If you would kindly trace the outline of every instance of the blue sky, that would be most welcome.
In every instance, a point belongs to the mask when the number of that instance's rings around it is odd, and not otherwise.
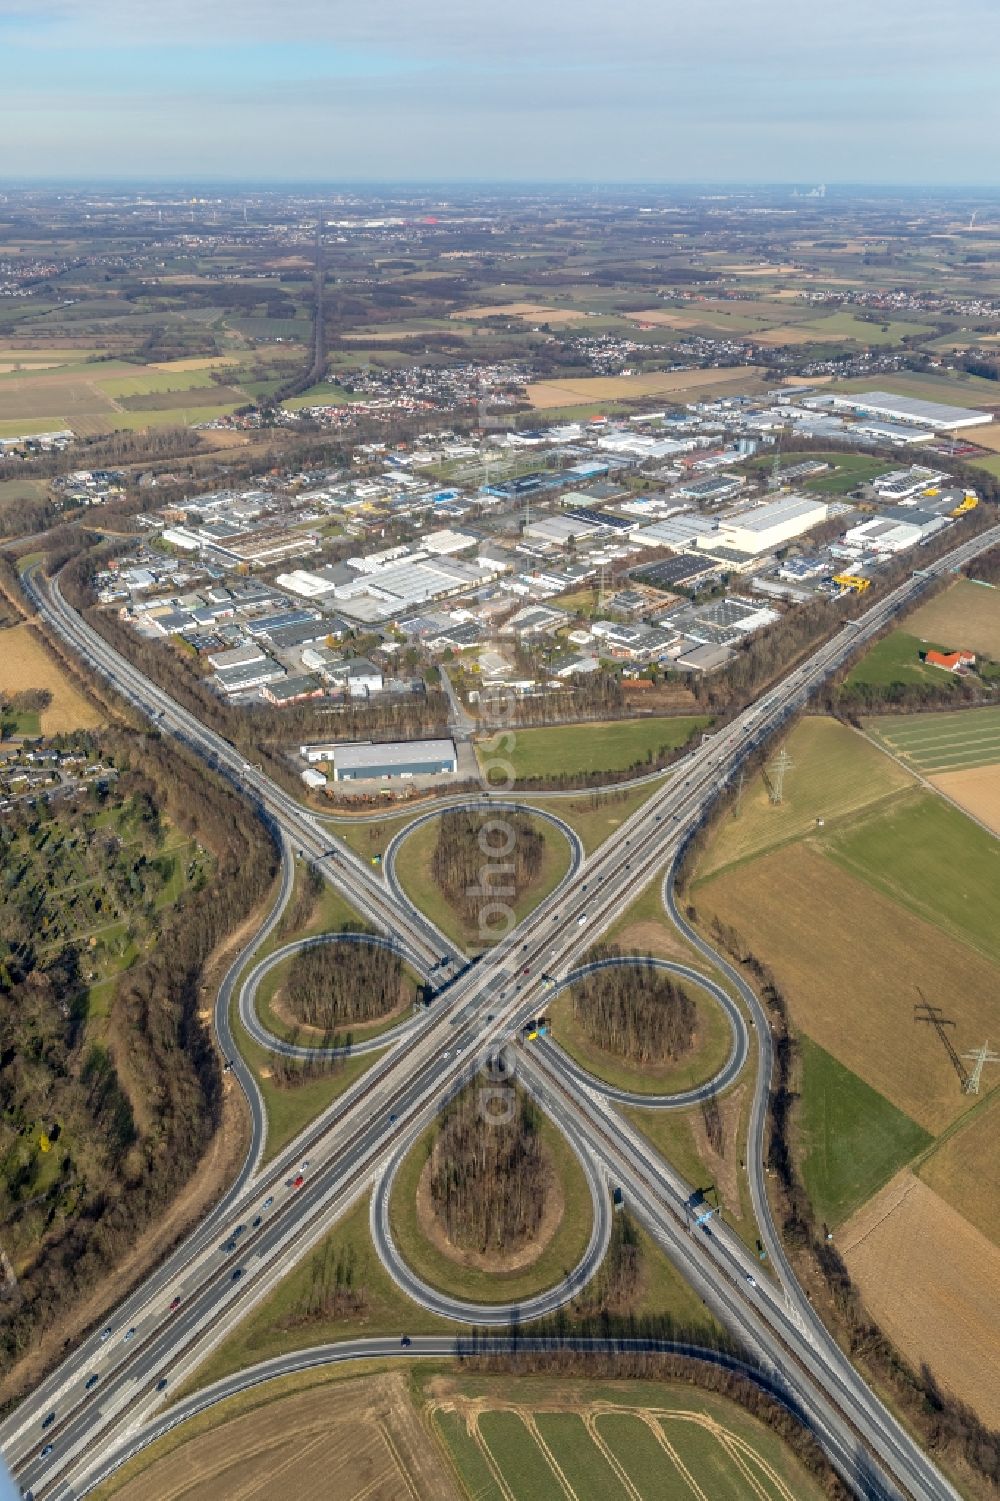
[[[1000,0],[952,0],[951,6],[908,0],[564,0],[349,0],[0,0],[0,174],[4,177],[370,180],[819,181],[996,185],[1000,179],[1000,92],[995,83],[1000,44]]]

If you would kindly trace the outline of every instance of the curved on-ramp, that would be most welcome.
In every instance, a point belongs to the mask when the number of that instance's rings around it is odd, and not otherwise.
[[[651,1093],[620,1088],[609,1083],[574,1060],[551,1035],[539,1041],[542,1048],[554,1054],[560,1067],[580,1085],[616,1104],[657,1109],[682,1109],[702,1102],[720,1093],[736,1080],[744,1067],[749,1051],[748,1027],[743,1012],[727,991],[713,979],[686,964],[648,955],[620,955],[594,961],[575,970],[549,992],[552,999],[589,974],[609,968],[643,964],[683,978],[707,991],[723,1009],[730,1027],[731,1045],[728,1057],[716,1074],[699,1085],[677,1092]]]
[[[472,1326],[495,1329],[521,1325],[553,1313],[573,1299],[599,1269],[610,1243],[612,1215],[609,1189],[583,1137],[567,1121],[554,1121],[555,1128],[563,1131],[585,1175],[591,1197],[593,1213],[591,1235],[581,1260],[553,1286],[523,1300],[490,1304],[464,1300],[437,1289],[417,1275],[403,1259],[392,1236],[389,1208],[395,1177],[418,1137],[411,1133],[401,1142],[377,1181],[370,1200],[370,1231],[379,1259],[399,1288],[418,1306],[441,1317]]]

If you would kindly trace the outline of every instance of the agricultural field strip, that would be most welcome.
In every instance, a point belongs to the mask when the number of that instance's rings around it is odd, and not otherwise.
[[[602,1416],[641,1422],[688,1490],[700,1501],[712,1501],[665,1431],[672,1424],[691,1424],[711,1437],[720,1447],[747,1483],[749,1493],[764,1501],[772,1494],[782,1501],[797,1501],[794,1493],[775,1467],[746,1439],[707,1414],[682,1409],[621,1407],[609,1402],[595,1403],[578,1416],[596,1451],[618,1479],[625,1493],[635,1501],[652,1501],[635,1482],[613,1439],[605,1438],[598,1428]],[[551,1415],[567,1416],[564,1408],[525,1409],[504,1407],[470,1411],[466,1416],[467,1431],[487,1464],[501,1493],[513,1501],[533,1501],[512,1483],[513,1478],[507,1474],[495,1435],[492,1446],[482,1431],[481,1418],[507,1412],[524,1426],[526,1439],[536,1446],[568,1501],[576,1501],[578,1494],[556,1452],[565,1445],[543,1435],[539,1420]]]

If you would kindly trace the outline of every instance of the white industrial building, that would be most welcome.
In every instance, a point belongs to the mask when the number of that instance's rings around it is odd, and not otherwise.
[[[908,396],[901,396],[880,389],[831,396],[833,408],[851,411],[859,415],[886,419],[891,422],[921,426],[933,432],[950,431],[993,422],[993,413],[962,407],[958,407]]]
[[[719,517],[717,531],[707,531],[696,540],[699,548],[711,550],[722,548],[745,554],[755,555],[772,551],[826,520],[829,513],[827,502],[804,496],[789,495],[727,517]]]
[[[449,739],[376,744],[336,746],[333,753],[334,781],[379,780],[392,778],[407,779],[423,775],[455,774],[457,770],[457,755],[454,742]]]

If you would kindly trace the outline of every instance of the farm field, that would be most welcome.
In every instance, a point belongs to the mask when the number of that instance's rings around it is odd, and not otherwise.
[[[910,775],[848,726],[826,717],[811,717],[800,720],[783,745],[793,762],[784,779],[782,804],[772,804],[765,778],[759,774],[745,785],[738,818],[729,813],[717,827],[697,866],[698,881],[723,869],[816,830],[821,819],[825,827],[884,799],[890,799],[915,785]]]
[[[536,409],[562,408],[594,402],[627,400],[633,398],[664,396],[669,395],[678,400],[684,400],[683,392],[696,391],[704,394],[709,390],[729,391],[740,387],[746,390],[755,387],[758,368],[753,365],[710,369],[652,373],[647,375],[601,377],[602,376],[535,382],[526,387],[527,397]]]
[[[654,1501],[680,1494],[726,1501],[818,1501],[819,1488],[777,1436],[732,1403],[693,1388],[650,1382],[583,1382],[523,1377],[512,1400],[510,1385],[497,1379],[441,1376],[428,1383],[427,1402],[435,1426],[463,1482],[465,1493],[479,1501]]]
[[[917,1176],[985,1235],[995,1246],[1000,1247],[1000,1160],[997,1153],[997,1142],[1000,1137],[1000,1094],[996,1065],[986,1065],[982,1088],[991,1092],[982,1096],[968,1116],[942,1138],[915,1168]]]
[[[994,382],[970,375],[924,374],[908,372],[904,374],[886,373],[871,377],[862,377],[831,383],[829,389],[837,393],[866,391],[876,389],[957,406],[989,410],[1000,407],[1000,395]]]
[[[1000,706],[914,715],[890,715],[873,717],[865,722],[865,729],[897,757],[922,775],[989,767],[1000,762]]]
[[[914,1007],[924,999],[941,1006],[954,1026],[954,1044],[959,1051],[978,1045],[996,1028],[996,966],[965,944],[917,916],[829,859],[810,841],[801,841],[716,876],[698,887],[694,897],[702,921],[729,924],[774,971],[787,1000],[793,1025],[925,1129],[936,1134],[969,1109],[969,1097],[961,1094],[950,1060],[932,1028],[914,1022]]]
[[[3,370],[14,361],[0,356],[0,433],[9,436],[43,430],[69,428],[82,435],[146,426],[151,422],[204,420],[240,404],[246,397],[239,384],[243,367],[236,356],[170,361],[144,366],[113,358],[87,362],[87,350],[71,350],[58,360],[47,354],[44,362]],[[213,378],[219,371],[231,376],[231,384],[219,385]]]
[[[502,759],[512,764],[516,779],[580,774],[593,771],[620,771],[684,744],[711,722],[707,716],[672,716],[516,730],[514,748],[504,751]],[[482,765],[487,754],[481,741],[476,751]]]
[[[922,640],[946,642],[951,649],[973,650],[978,654],[1000,659],[1000,589],[961,578],[956,580],[945,590],[921,606],[906,619],[909,632]]]
[[[883,320],[867,321],[847,312],[837,312],[825,317],[817,317],[800,326],[803,330],[807,330],[815,342],[827,342],[847,340],[870,346],[897,344],[905,337],[930,332],[927,324],[917,324],[900,320]]]
[[[913,1366],[926,1362],[941,1385],[969,1404],[990,1428],[1000,1425],[1000,1370],[995,1357],[1000,1344],[1000,1251],[965,1218],[910,1172],[904,1170],[850,1220],[837,1236],[837,1247],[873,1316]]]
[[[40,714],[40,729],[43,734],[51,735],[78,729],[92,728],[100,722],[100,714],[61,670],[25,622],[0,632],[0,693],[11,695],[29,689],[47,689],[52,695],[51,704]]]
[[[932,1143],[931,1135],[807,1037],[799,1038],[802,1063],[801,1101],[798,1122],[801,1135],[803,1180],[817,1214],[824,1223],[835,1226],[880,1189],[902,1165]]]
[[[822,839],[824,852],[845,869],[917,915],[968,944],[996,964],[1000,964],[1000,843],[932,793],[921,793],[873,811],[870,815]]]
[[[449,315],[454,320],[475,320],[493,317],[513,317],[533,322],[563,323],[577,321],[587,317],[586,309],[545,305],[529,302],[513,302],[504,304],[467,308]]]
[[[1000,769],[995,764],[966,770],[954,771],[932,776],[930,782],[953,801],[996,834],[1000,836]]]
[[[461,1501],[462,1493],[447,1462],[427,1430],[410,1395],[406,1375],[395,1369],[346,1379],[340,1372],[284,1380],[234,1398],[175,1430],[94,1493],[99,1498],[119,1497],[119,1501],[163,1501],[163,1497],[210,1496],[216,1501],[260,1501],[275,1494],[276,1477],[280,1475],[281,1494],[308,1497],[330,1496],[331,1477],[335,1475],[338,1501],[447,1501]]]

